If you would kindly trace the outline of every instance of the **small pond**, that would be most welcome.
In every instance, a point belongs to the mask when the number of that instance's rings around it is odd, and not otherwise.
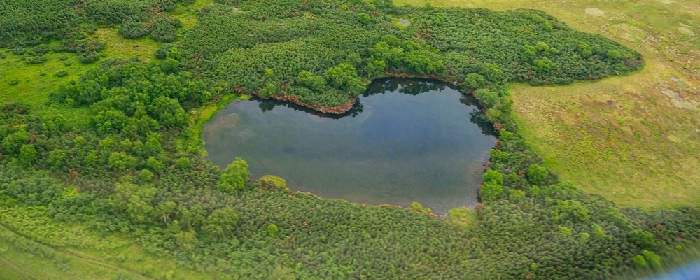
[[[482,113],[473,97],[462,94],[448,84],[432,80],[382,79],[374,82],[349,112],[342,115],[321,114],[289,103],[263,100],[251,100],[234,103],[218,113],[205,127],[204,138],[209,159],[223,168],[238,156],[247,161],[253,179],[269,174],[283,177],[292,191],[311,192],[319,196],[375,205],[388,204],[407,206],[415,200],[437,213],[444,213],[451,208],[461,206],[473,206],[476,202],[477,192],[484,166],[488,161],[488,152],[495,143],[491,125],[483,120]]]

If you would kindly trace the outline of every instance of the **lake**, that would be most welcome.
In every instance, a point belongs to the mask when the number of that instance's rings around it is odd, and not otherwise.
[[[477,191],[490,150],[496,142],[490,123],[485,122],[475,99],[460,92],[449,84],[433,80],[407,79],[381,79],[372,83],[349,112],[342,115],[321,114],[292,104],[266,100],[252,100],[237,102],[220,111],[205,127],[203,135],[210,160],[223,167],[239,156],[248,162],[253,179],[266,175],[275,175],[286,179],[289,190],[310,192],[324,198],[343,199],[353,202],[375,205],[390,204],[407,207],[414,200],[438,213],[444,213],[452,207],[476,205]]]

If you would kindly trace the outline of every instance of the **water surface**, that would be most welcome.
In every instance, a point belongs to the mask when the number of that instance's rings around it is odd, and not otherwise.
[[[247,161],[254,178],[270,174],[286,178],[290,190],[311,192],[321,197],[346,199],[353,202],[377,205],[388,204],[407,206],[413,201],[417,201],[439,213],[443,213],[453,207],[474,205],[484,164],[488,161],[487,151],[496,143],[488,123],[483,122],[482,115],[473,98],[464,95],[444,83],[428,80],[383,79],[373,83],[350,112],[340,116],[316,113],[306,109],[280,102],[251,100],[234,103],[220,112],[205,128],[204,139],[210,160],[224,167],[238,156]]]

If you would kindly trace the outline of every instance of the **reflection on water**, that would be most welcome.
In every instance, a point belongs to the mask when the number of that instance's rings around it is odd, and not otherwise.
[[[453,207],[474,205],[484,163],[488,161],[487,152],[495,142],[490,124],[484,121],[474,99],[461,93],[444,83],[428,80],[383,79],[371,84],[367,91],[350,111],[342,115],[323,114],[287,103],[255,100],[238,102],[221,111],[205,128],[204,136],[209,157],[214,163],[225,166],[238,156],[248,161],[253,178],[271,174],[285,178],[291,190],[308,191],[325,198],[340,198],[359,203],[408,206],[412,201],[417,201],[439,213],[443,213]]]

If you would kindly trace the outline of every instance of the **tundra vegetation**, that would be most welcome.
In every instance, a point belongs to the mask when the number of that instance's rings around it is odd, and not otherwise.
[[[479,9],[396,6],[388,0],[359,1],[218,0],[213,3],[159,0],[69,0],[31,1],[9,0],[0,10],[0,58],[10,66],[53,64],[54,71],[0,84],[0,224],[0,262],[11,277],[34,277],[18,268],[17,256],[35,255],[40,264],[53,264],[45,273],[60,278],[98,265],[92,276],[110,279],[208,279],[461,279],[466,275],[478,279],[577,279],[634,277],[647,275],[678,264],[677,254],[692,254],[700,235],[700,211],[692,206],[653,210],[620,207],[599,195],[582,192],[552,172],[521,135],[521,125],[515,121],[508,83],[569,84],[578,80],[595,80],[643,69],[643,55],[603,36],[577,31],[542,11],[524,9],[501,11]],[[477,97],[499,134],[481,190],[483,203],[475,209],[455,209],[439,220],[417,202],[409,209],[361,205],[291,192],[276,180],[250,178],[244,159],[237,159],[222,169],[203,158],[199,138],[200,112],[211,112],[219,103],[250,94],[294,102],[319,110],[341,110],[363,92],[371,79],[391,76],[428,77],[451,82]],[[112,30],[112,35],[154,46],[151,61],[135,58],[120,59],[107,55],[109,45],[99,37],[100,30]],[[54,89],[40,88],[39,98],[20,97],[12,88],[46,79],[62,79]],[[91,64],[80,69],[79,77],[57,64]]]

